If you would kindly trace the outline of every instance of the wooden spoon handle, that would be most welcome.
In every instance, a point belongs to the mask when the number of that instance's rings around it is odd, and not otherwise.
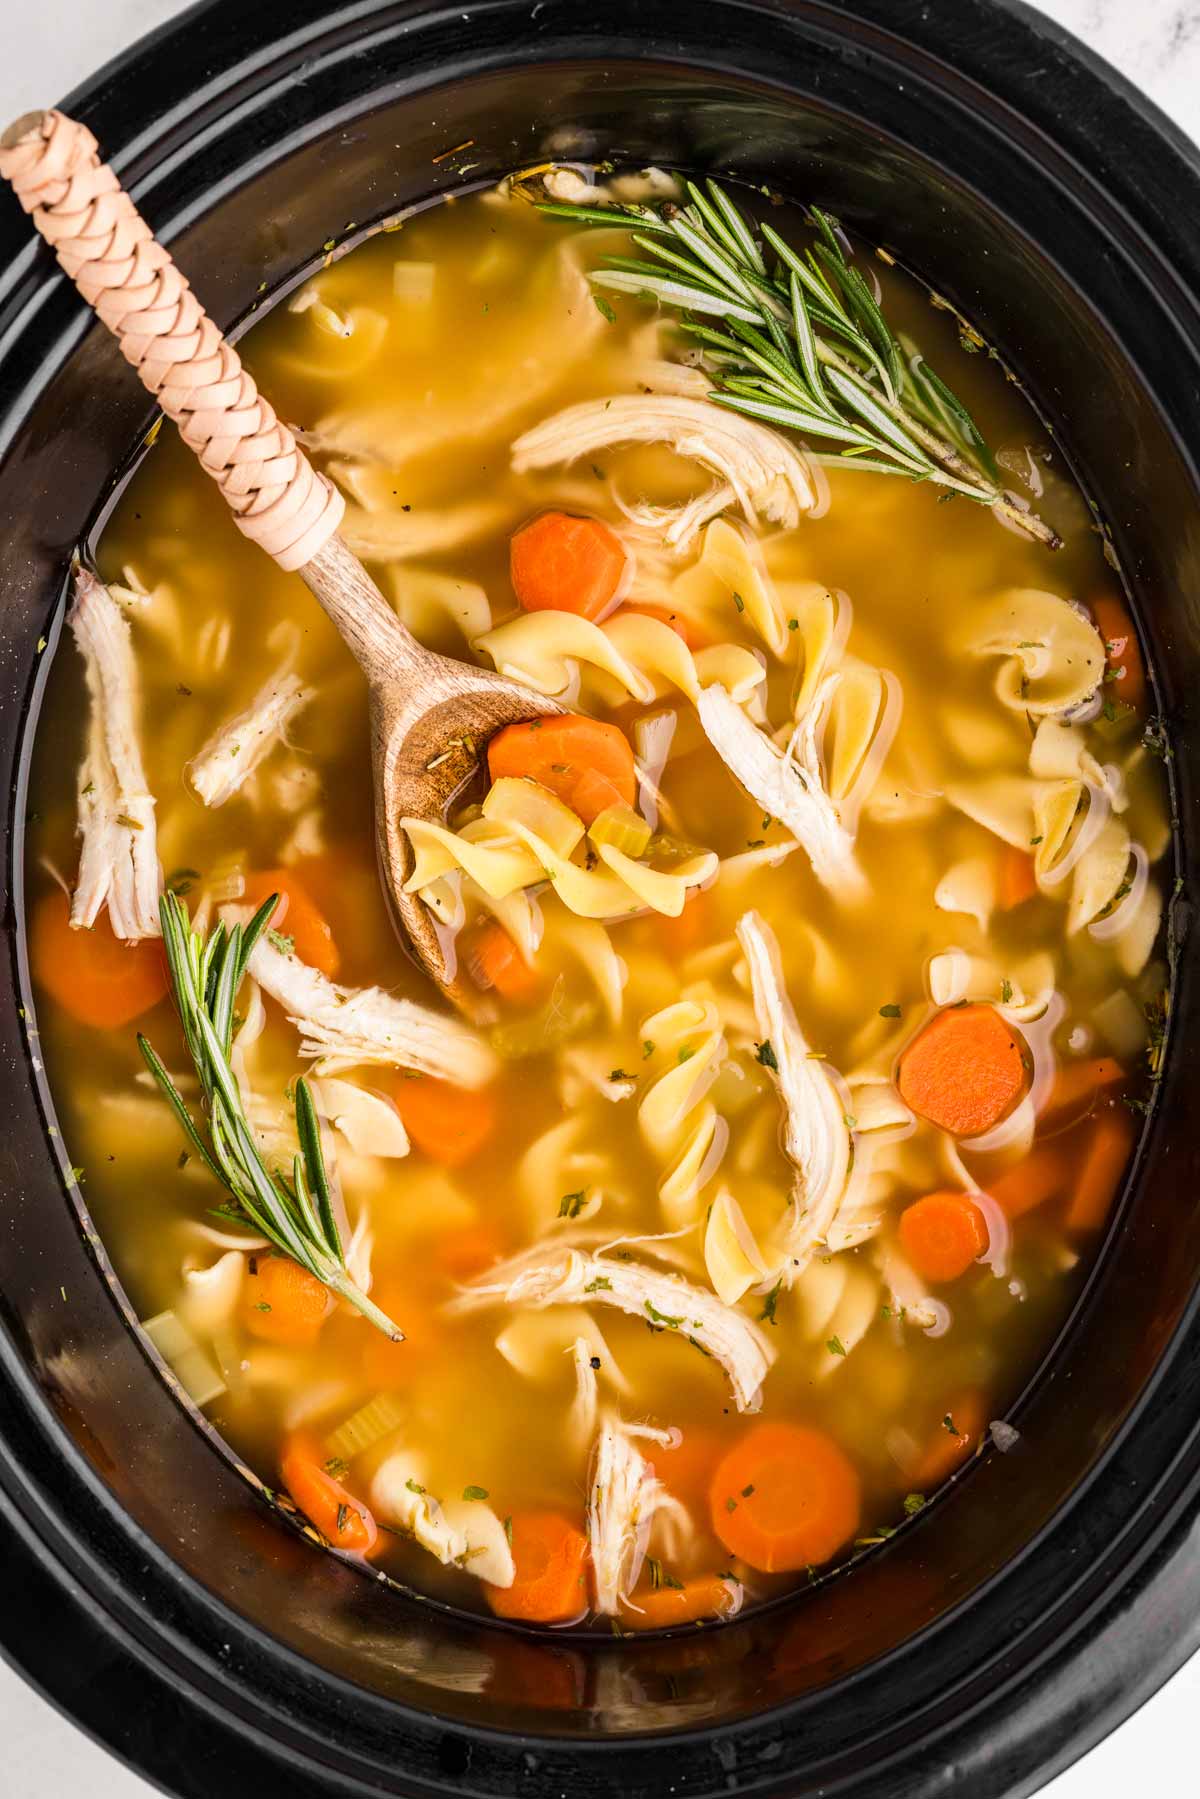
[[[370,577],[335,534],[344,512],[342,495],[312,464],[244,367],[237,351],[200,305],[186,280],[101,157],[92,131],[56,110],[25,115],[0,135],[0,172],[84,299],[120,342],[122,352],[220,488],[240,530],[288,571],[299,571],[372,679],[416,669],[430,658],[403,627]]]
[[[0,139],[0,171],[81,294],[119,341],[123,353],[221,489],[240,529],[288,570],[296,570],[317,553],[338,527],[345,507],[340,494],[312,465],[245,369],[237,352],[207,315],[167,251],[161,246],[108,165],[101,163],[94,135],[84,126],[53,110],[19,119]]]

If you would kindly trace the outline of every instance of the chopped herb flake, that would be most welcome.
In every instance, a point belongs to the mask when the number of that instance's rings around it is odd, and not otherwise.
[[[593,299],[597,309],[609,325],[616,323],[616,315],[612,307],[602,296],[593,294]]]
[[[778,1062],[770,1040],[765,1040],[755,1045],[755,1053],[757,1061],[762,1065],[773,1071],[778,1072]]]
[[[464,1501],[477,1502],[487,1501],[489,1494],[488,1489],[475,1485],[467,1485],[463,1490],[462,1497]]]
[[[923,1509],[926,1503],[925,1495],[918,1493],[910,1493],[904,1498],[903,1507],[906,1516],[913,1516]]]
[[[765,1298],[762,1310],[759,1315],[759,1322],[765,1321],[774,1326],[778,1323],[776,1311],[779,1296],[782,1286],[782,1277],[781,1275]]]
[[[1001,984],[1001,1003],[1008,1004],[1012,1001],[1013,995],[1013,990],[1011,982],[1007,978],[1003,978]]]
[[[890,1003],[884,1005],[879,1008],[879,1016],[884,1018],[897,1019],[901,1017],[901,1009],[899,1005],[894,1003]]]
[[[267,933],[268,940],[278,952],[286,956],[292,955],[295,947],[294,938],[271,928]]]
[[[847,1352],[839,1337],[835,1335],[828,1340],[826,1347],[830,1354],[844,1357]]]
[[[574,1192],[563,1195],[560,1201],[558,1216],[562,1218],[573,1219],[578,1217],[586,1201],[586,1190],[579,1190]]]

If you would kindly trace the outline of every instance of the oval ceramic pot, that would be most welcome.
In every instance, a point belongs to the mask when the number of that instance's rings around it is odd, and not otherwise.
[[[99,74],[67,103],[90,126],[218,320],[230,327],[339,237],[434,193],[558,153],[712,170],[823,204],[893,252],[969,316],[1024,380],[1093,502],[1140,613],[1170,732],[1181,882],[1170,915],[1178,966],[1166,1065],[1132,1179],[1093,1274],[1046,1367],[1014,1412],[1019,1448],[979,1458],[903,1535],[844,1576],[723,1628],[653,1641],[531,1636],[394,1592],[304,1544],[165,1386],[61,1167],[37,1047],[23,935],[22,865],[27,757],[72,547],[95,528],[150,417],[145,397],[8,198],[0,196],[0,747],[9,806],[3,819],[6,952],[0,982],[0,1509],[4,1522],[0,1638],[14,1663],[83,1726],[174,1794],[442,1795],[836,1794],[860,1799],[970,1790],[978,1799],[1029,1792],[1129,1713],[1200,1641],[1200,1370],[1196,979],[1186,939],[1200,751],[1200,241],[1197,155],[1149,104],[1057,28],[1018,5],[956,0],[613,0],[594,11],[567,0],[465,0],[449,10],[406,0],[209,0]]]

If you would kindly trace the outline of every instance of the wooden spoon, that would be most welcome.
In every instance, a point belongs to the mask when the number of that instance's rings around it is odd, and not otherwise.
[[[413,865],[412,847],[399,822],[405,816],[444,822],[452,804],[476,775],[488,738],[505,725],[562,712],[563,707],[510,679],[430,651],[420,645],[399,619],[357,557],[336,533],[298,572],[333,622],[368,678],[375,838],[381,880],[398,933],[444,992],[478,1023],[495,1016],[493,1005],[446,959],[432,913],[417,894],[404,890]]]
[[[397,931],[442,990],[478,1021],[490,1016],[490,1003],[460,976],[443,951],[433,916],[417,895],[404,891],[414,861],[401,816],[444,821],[451,804],[475,775],[488,737],[505,725],[562,711],[555,702],[499,675],[429,652],[406,629],[362,564],[337,534],[345,503],[330,482],[314,470],[288,427],[279,421],[231,345],[206,313],[107,165],[102,165],[92,132],[55,111],[25,115],[0,136],[0,171],[80,292],[120,342],[123,352],[223,492],[243,532],[304,580],[363,669],[369,684],[375,832],[381,880]]]

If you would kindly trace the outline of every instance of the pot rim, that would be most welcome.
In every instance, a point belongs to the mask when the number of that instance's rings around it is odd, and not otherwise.
[[[1183,319],[1200,317],[1200,260],[1182,234],[1187,205],[1168,206],[1168,194],[1200,200],[1200,151],[1147,97],[1056,23],[1014,0],[703,0],[711,12],[807,16],[827,28],[871,33],[898,57],[937,58],[948,80],[978,89],[1012,129],[1038,135],[1046,154],[1070,162],[1114,234],[1154,259]],[[91,1638],[117,1671],[113,1678],[131,1707],[144,1693],[149,1656],[168,1700],[203,1711],[212,1744],[228,1748],[232,1767],[277,1774],[282,1759],[310,1770],[300,1744],[256,1746],[253,1708],[236,1711],[228,1682],[202,1678],[185,1644],[173,1643],[143,1604],[84,1572],[95,1548],[52,1511],[16,1459],[0,1466],[0,1510],[13,1528],[16,1603],[0,1625],[0,1652],[81,1727],[151,1778],[179,1778],[169,1745],[131,1747],[117,1707],[85,1706],[36,1637],[52,1607],[64,1618],[64,1636]],[[981,1791],[1025,1792],[1064,1767],[1121,1721],[1177,1668],[1200,1640],[1200,1577],[1185,1592],[1179,1563],[1200,1495],[1200,1428],[1193,1428],[1161,1488],[1158,1527],[1119,1568],[1120,1579],[1040,1657],[1036,1675],[1023,1667],[1000,1735],[1020,1769],[1032,1745],[1043,1758],[1036,1773],[1017,1772],[1016,1783]],[[203,115],[218,125],[224,108],[253,81],[274,82],[281,71],[376,18],[410,17],[415,29],[434,9],[412,0],[346,0],[333,11],[320,0],[292,0],[288,36],[272,41],[262,23],[249,50],[223,38],[223,60],[214,66],[209,28],[243,15],[237,0],[201,0],[186,12],[147,36],[74,91],[63,107],[90,124],[139,198],[153,193],[157,171],[203,153],[191,128],[186,78],[165,72],[207,67],[200,100]],[[166,1580],[187,1579],[123,1513],[54,1419],[8,1338],[0,1332],[0,1435],[36,1454],[39,1440],[72,1465],[109,1531],[126,1533],[138,1555],[160,1562]],[[719,1740],[748,1747],[763,1736],[761,1718],[694,1730],[623,1739],[619,1744],[571,1742],[567,1754],[610,1762]],[[1077,1658],[1084,1628],[1091,1630],[1098,1660],[1110,1654],[1118,1672],[1094,1712],[1070,1715],[1055,1700],[1055,1676]],[[63,286],[62,277],[37,274],[37,252],[20,221],[0,242],[15,253],[0,260],[0,315],[25,292]],[[1048,48],[1065,59],[1075,85],[1071,109],[1020,79],[1030,59]],[[611,39],[588,40],[551,57],[551,30],[564,6],[548,0],[545,39],[524,61],[620,57]],[[123,111],[122,90],[154,83],[166,89],[165,110],[149,125]],[[1161,1364],[1085,1486],[1115,1461],[1166,1373]],[[229,190],[219,185],[162,226],[168,240]],[[626,57],[662,61],[671,51],[688,61],[685,42],[628,43]],[[64,358],[90,325],[81,308],[58,345]],[[776,1732],[815,1698],[811,1695],[771,1714]],[[1120,1646],[1123,1632],[1140,1645],[1136,1679]],[[491,0],[475,13],[514,11],[517,0]],[[993,56],[997,19],[1007,35],[1003,60]],[[1138,158],[1124,152],[1131,133],[1139,142]],[[1152,184],[1146,172],[1147,146],[1154,149]],[[247,1637],[266,1634],[230,1618]],[[471,1739],[504,1735],[470,1727]],[[327,1674],[353,1700],[359,1691]],[[1179,1335],[1196,1316],[1194,1299]],[[412,1790],[443,1791],[414,1780]]]

